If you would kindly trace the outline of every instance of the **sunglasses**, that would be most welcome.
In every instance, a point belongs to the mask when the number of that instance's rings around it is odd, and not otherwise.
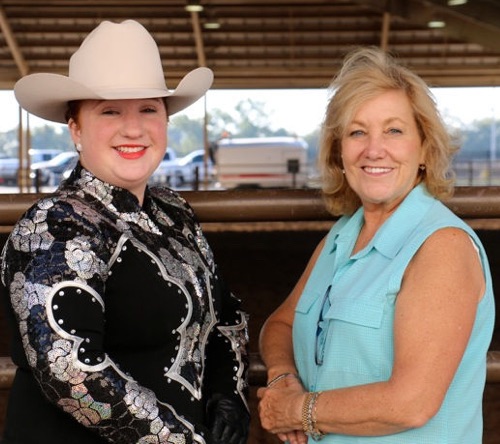
[[[331,289],[331,285],[329,285],[324,295],[318,320],[317,325],[316,333],[315,354],[315,359],[316,365],[320,366],[323,364],[324,352],[324,347],[326,340],[326,335],[328,323],[329,322],[324,320],[324,314],[328,311],[330,307],[330,303],[329,296]]]

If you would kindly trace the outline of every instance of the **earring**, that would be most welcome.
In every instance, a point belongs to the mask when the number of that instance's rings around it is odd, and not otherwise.
[[[77,152],[81,152],[82,150],[82,145],[80,143],[76,143],[75,147],[77,151]]]

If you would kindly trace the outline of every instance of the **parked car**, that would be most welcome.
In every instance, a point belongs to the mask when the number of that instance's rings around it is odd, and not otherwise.
[[[179,170],[177,156],[175,152],[172,148],[168,147],[165,153],[164,157],[162,161],[158,167],[152,175],[149,182],[150,185],[164,185],[172,187],[178,186],[180,182],[179,180],[180,172]]]
[[[0,160],[0,179],[3,184],[8,184],[17,185],[18,173],[20,163],[18,158],[4,158]],[[62,151],[58,150],[50,149],[29,149],[30,161],[30,166],[38,162],[50,160]]]
[[[19,165],[19,159],[13,158],[5,157],[0,159],[0,183],[7,185],[13,185],[17,184],[18,171]]]
[[[31,178],[40,185],[44,185],[57,186],[61,180],[65,171],[73,169],[77,162],[79,157],[78,153],[74,151],[69,151],[67,152],[61,152],[56,156],[48,161],[38,162],[31,165]]]
[[[205,153],[203,149],[197,150],[190,153],[178,160],[178,166],[179,180],[181,184],[190,184],[195,182],[197,172],[198,170],[198,180],[201,182],[205,180],[205,171],[206,173],[206,179],[211,182],[215,176],[214,163],[209,157],[207,160],[207,167],[206,172],[204,161]]]

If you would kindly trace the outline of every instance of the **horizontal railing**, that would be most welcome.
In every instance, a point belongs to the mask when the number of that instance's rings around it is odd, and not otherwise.
[[[255,222],[278,221],[322,221],[335,219],[325,210],[320,192],[314,189],[266,190],[243,190],[207,191],[180,191],[181,195],[187,199],[194,209],[200,222]],[[458,187],[453,197],[444,203],[460,217],[466,219],[500,219],[500,187]],[[0,227],[12,226],[26,209],[42,195],[36,194],[0,194]]]

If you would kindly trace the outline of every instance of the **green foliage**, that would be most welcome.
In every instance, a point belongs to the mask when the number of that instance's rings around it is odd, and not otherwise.
[[[485,119],[476,121],[461,130],[461,140],[460,149],[455,160],[488,160],[492,158],[500,159],[500,121],[495,121],[492,119]]]
[[[279,135],[286,135],[282,133],[283,129],[275,130],[269,129],[269,119],[264,110],[265,105],[260,102],[256,102],[250,99],[237,103],[235,109],[238,114],[235,123],[237,124],[238,134],[231,134],[235,137],[265,137]]]
[[[68,129],[64,126],[56,127],[49,125],[31,128],[31,143],[30,147],[34,149],[53,149],[63,151],[67,151],[72,149],[73,145]],[[0,157],[17,157],[19,148],[18,133],[18,129],[14,129],[0,134]]]
[[[54,149],[62,151],[67,151],[72,149],[73,145],[68,128],[64,126],[57,127],[46,125],[45,126],[34,128],[31,137],[31,147],[34,149]]]
[[[9,157],[16,157],[18,152],[18,134],[17,130],[13,129],[3,133],[0,133],[0,158]]]
[[[308,145],[308,158],[310,166],[315,164],[319,148],[320,140],[320,130],[319,128],[304,137],[304,139]]]
[[[184,115],[180,115],[172,118],[168,128],[168,145],[173,148],[176,153],[181,156],[198,149],[202,149],[204,145],[203,123],[203,119],[197,119],[193,120]]]

